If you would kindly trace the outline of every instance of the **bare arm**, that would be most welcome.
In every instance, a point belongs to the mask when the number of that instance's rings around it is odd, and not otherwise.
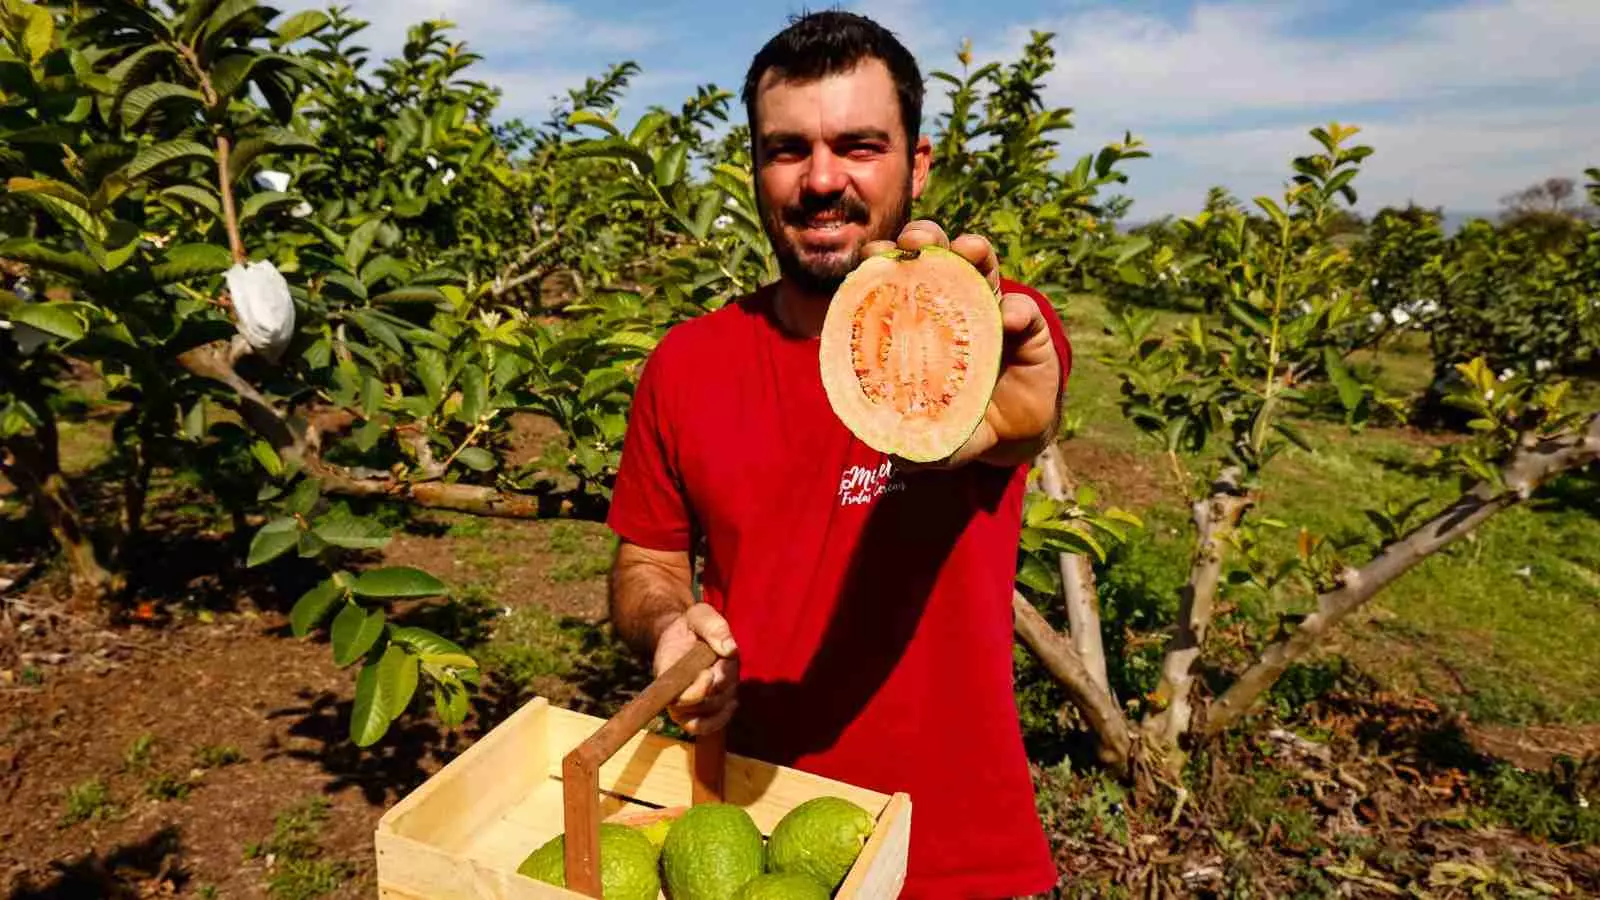
[[[695,602],[691,589],[691,570],[687,553],[650,550],[624,541],[620,544],[609,579],[611,620],[619,638],[642,657],[651,659],[653,674],[660,675],[701,639],[705,640],[722,657],[685,690],[668,710],[673,720],[693,735],[723,728],[735,709],[734,691],[738,674],[737,649],[726,621],[711,606]]]
[[[637,653],[646,658],[652,657],[662,632],[671,621],[685,613],[694,601],[691,591],[691,571],[687,552],[667,552],[648,549],[623,541],[618,548],[609,579],[609,596],[611,620],[619,638]]]

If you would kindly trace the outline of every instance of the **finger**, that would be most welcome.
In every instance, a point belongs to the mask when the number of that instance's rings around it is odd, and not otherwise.
[[[701,717],[719,712],[728,704],[736,701],[736,696],[732,691],[719,694],[713,694],[698,702],[692,703],[680,703],[672,704],[670,708],[676,718],[682,718]]]
[[[675,704],[679,706],[692,706],[703,701],[711,689],[713,677],[711,671],[707,669],[699,672],[691,683],[675,700]]]
[[[726,620],[709,605],[704,603],[696,603],[690,607],[686,614],[686,623],[691,631],[705,641],[721,656],[730,656],[738,650]]]
[[[1000,274],[997,253],[987,238],[974,234],[963,234],[950,243],[950,249],[967,259],[989,281],[991,288],[998,292],[1000,288]]]
[[[727,694],[731,692],[737,683],[737,659],[722,659],[713,664],[708,670],[711,676],[711,682],[706,694],[708,698]]]
[[[862,249],[863,257],[869,257],[881,255],[898,249],[896,242],[892,240],[881,239],[867,242]]]
[[[1008,336],[1019,336],[1026,339],[1047,330],[1043,314],[1036,302],[1027,295],[1016,293],[1002,295],[1001,302],[1003,328]]]
[[[949,247],[948,237],[943,229],[935,222],[925,219],[910,222],[902,231],[896,243],[902,249],[914,251],[928,246]]]
[[[698,736],[714,732],[723,729],[730,720],[737,707],[737,703],[730,703],[717,713],[705,716],[688,716],[681,720],[675,719],[682,728],[691,735]]]

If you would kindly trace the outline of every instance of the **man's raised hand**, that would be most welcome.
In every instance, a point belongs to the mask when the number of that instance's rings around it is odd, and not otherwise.
[[[1043,449],[1054,436],[1059,410],[1060,362],[1042,311],[1030,296],[1016,293],[1001,294],[998,256],[990,242],[982,235],[964,234],[951,241],[939,225],[926,219],[909,222],[895,241],[870,241],[863,249],[865,256],[877,255],[894,249],[917,250],[931,245],[949,249],[970,261],[1001,298],[1004,340],[1000,373],[983,419],[969,440],[946,460],[926,465],[895,461],[899,468],[952,468],[975,460],[1000,465],[1012,465],[1027,461]]]

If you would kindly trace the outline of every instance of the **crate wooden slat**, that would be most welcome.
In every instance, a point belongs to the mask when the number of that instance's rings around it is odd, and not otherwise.
[[[563,830],[562,759],[605,723],[603,719],[552,706],[543,698],[535,698],[394,806],[379,821],[374,838],[380,896],[389,900],[542,900],[546,898],[581,898],[582,894],[520,876],[515,870],[528,853]],[[860,805],[877,818],[876,828],[837,895],[842,900],[888,900],[902,887],[909,844],[911,804],[906,794],[889,795],[731,753],[726,755],[724,800],[747,810],[765,835],[793,806],[819,795],[841,796]],[[600,769],[601,813],[603,817],[635,816],[690,804],[692,787],[690,744],[643,731],[630,738]]]

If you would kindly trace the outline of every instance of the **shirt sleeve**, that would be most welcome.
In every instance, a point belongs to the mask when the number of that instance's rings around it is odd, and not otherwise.
[[[608,527],[624,541],[655,550],[680,551],[689,549],[691,514],[679,467],[670,399],[671,340],[663,339],[647,360],[635,390],[607,521]]]

